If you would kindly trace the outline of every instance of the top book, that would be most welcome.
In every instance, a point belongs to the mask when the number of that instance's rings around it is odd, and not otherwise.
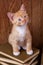
[[[33,48],[34,52],[33,55],[28,55],[25,53],[27,52],[21,49],[21,54],[18,56],[17,57],[13,55],[12,50],[11,44],[10,46],[7,42],[7,44],[1,44],[0,47],[0,54],[1,54],[7,57],[17,61],[23,63],[24,63],[30,60],[34,57],[38,55],[39,54],[39,50],[35,48]]]

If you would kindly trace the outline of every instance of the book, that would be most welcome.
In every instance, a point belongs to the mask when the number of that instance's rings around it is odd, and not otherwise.
[[[20,64],[24,64],[29,61],[31,64],[37,57],[39,53],[39,49],[33,48],[33,51],[34,51],[33,55],[28,55],[26,54],[26,51],[23,50],[20,51],[22,53],[18,56],[17,57],[13,55],[13,53],[12,53],[12,48],[11,45],[7,43],[7,44],[3,44],[3,45],[2,44],[0,45],[0,58],[2,54],[3,56],[6,56],[4,57],[5,59],[9,59],[14,61],[20,63]],[[5,58],[5,57],[7,57],[7,58]],[[36,57],[36,58],[35,57]],[[33,59],[34,59],[34,60]],[[32,61],[33,60],[33,61]],[[30,62],[31,61],[31,62]]]
[[[38,63],[38,59],[37,61],[35,56],[34,59],[35,57],[34,62],[32,60],[26,63],[22,64],[16,61],[15,61],[8,59],[4,58],[0,58],[1,59],[0,64],[3,63],[1,64],[5,64],[12,65],[10,64],[15,65],[33,65]]]
[[[4,62],[0,61],[0,64],[3,65],[10,65]]]

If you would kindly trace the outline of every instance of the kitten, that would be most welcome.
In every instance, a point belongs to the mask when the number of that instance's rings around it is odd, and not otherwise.
[[[20,51],[19,51],[21,47],[25,50],[27,51],[25,52],[29,55],[32,55],[33,54],[32,45],[32,37],[30,33],[30,30],[29,30],[27,25],[29,21],[29,18],[27,13],[23,4],[22,5],[19,11],[15,13],[8,12],[7,15],[13,25],[11,32],[9,36],[8,41],[12,46],[13,50],[13,54],[16,56],[18,56],[20,53]],[[26,41],[25,43],[23,42]]]

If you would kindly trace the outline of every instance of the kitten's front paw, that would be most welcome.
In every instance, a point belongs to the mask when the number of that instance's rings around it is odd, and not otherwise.
[[[20,52],[13,52],[13,55],[17,56],[20,55]]]
[[[28,55],[32,55],[33,54],[33,50],[29,50],[31,51],[27,52]]]

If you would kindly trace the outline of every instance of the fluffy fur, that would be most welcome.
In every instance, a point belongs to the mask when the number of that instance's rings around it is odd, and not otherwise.
[[[12,30],[9,36],[8,41],[12,46],[13,50],[13,54],[16,56],[18,56],[20,54],[20,50],[19,52],[20,48],[21,47],[27,51],[25,52],[29,55],[33,54],[32,45],[32,37],[30,33],[30,30],[29,30],[27,25],[29,21],[29,18],[27,13],[23,4],[22,5],[19,11],[15,13],[8,12],[7,15],[13,25]],[[25,42],[25,43],[24,44],[24,42]]]

